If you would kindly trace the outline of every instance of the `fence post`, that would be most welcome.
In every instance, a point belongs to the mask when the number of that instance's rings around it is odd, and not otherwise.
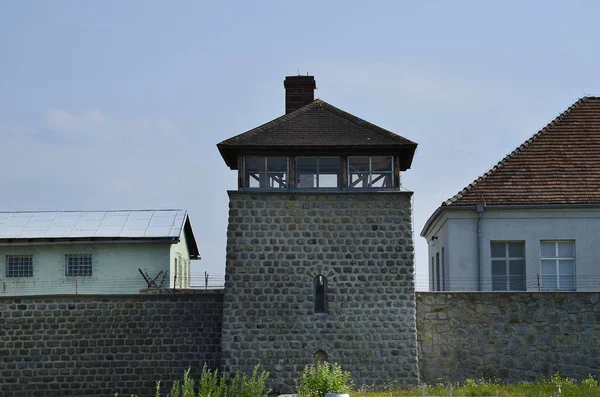
[[[207,272],[205,270],[205,289],[207,289],[208,288],[208,284],[209,276]]]
[[[426,395],[426,385],[424,382],[422,385],[422,397],[425,397]]]

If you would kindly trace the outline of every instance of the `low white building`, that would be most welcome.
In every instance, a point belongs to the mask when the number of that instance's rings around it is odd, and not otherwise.
[[[186,210],[137,210],[133,211],[43,212],[0,212],[0,296],[59,294],[134,294],[145,288],[190,288],[190,259],[199,259],[199,252]]]
[[[558,290],[597,291],[600,287],[600,97],[586,97],[581,99],[483,175],[440,206],[427,221],[421,233],[428,243],[430,284],[431,291],[463,291]]]

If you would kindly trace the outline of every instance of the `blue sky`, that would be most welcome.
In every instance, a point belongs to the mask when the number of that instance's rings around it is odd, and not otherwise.
[[[315,75],[318,88],[316,97],[419,143],[412,169],[403,174],[404,187],[414,191],[417,274],[419,284],[426,285],[427,246],[418,233],[436,207],[484,172],[583,95],[600,95],[600,60],[596,28],[600,5],[596,2],[509,1],[495,2],[469,1],[307,1],[204,2],[196,1],[54,1],[0,1],[0,170],[0,210],[67,210],[181,207],[189,211],[203,259],[194,265],[196,273],[224,273],[227,191],[236,187],[235,173],[227,169],[215,146],[218,142],[282,115],[284,110],[283,77],[299,73]]]

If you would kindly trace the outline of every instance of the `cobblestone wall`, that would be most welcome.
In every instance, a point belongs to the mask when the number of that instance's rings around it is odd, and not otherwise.
[[[542,375],[550,375],[559,371],[564,375],[580,379],[587,378],[589,374],[600,377],[600,293],[560,293],[538,292],[516,293],[442,293],[421,292],[417,294],[417,321],[420,371],[423,381],[433,383],[440,379],[458,381],[468,378],[497,378],[510,381],[531,381]]]
[[[185,369],[191,368],[194,374],[198,375],[204,362],[214,368],[219,366],[221,357],[220,348],[223,292],[208,291],[203,293],[159,295],[94,296],[0,298],[0,395],[16,397],[23,396],[50,397],[61,396],[112,396],[115,392],[124,397],[136,392],[141,396],[153,395],[156,380],[180,379]]]
[[[304,366],[313,363],[315,354],[324,352],[329,362],[337,362],[351,372],[358,385],[384,382],[392,379],[405,384],[414,384],[418,382],[414,289],[413,240],[411,226],[411,192],[382,193],[258,193],[231,191],[230,195],[222,349],[225,369],[250,370],[257,362],[262,364],[270,371],[273,390],[280,392],[291,391]],[[327,313],[314,313],[314,278],[322,274],[327,280]]]

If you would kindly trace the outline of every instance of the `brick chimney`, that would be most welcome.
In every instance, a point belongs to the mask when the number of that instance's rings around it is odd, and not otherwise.
[[[316,84],[314,76],[286,76],[284,83],[285,91],[286,89],[285,102],[285,112],[286,114],[296,110],[314,101],[314,91],[316,88]]]

